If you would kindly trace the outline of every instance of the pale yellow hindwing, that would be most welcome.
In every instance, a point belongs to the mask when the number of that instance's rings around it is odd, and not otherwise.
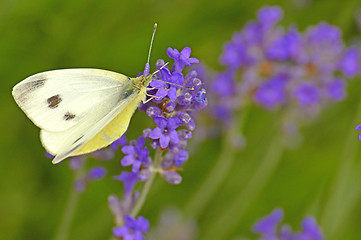
[[[128,97],[130,98],[125,101],[128,101],[124,104],[124,108],[121,109],[118,115],[89,141],[77,150],[70,155],[72,156],[79,155],[87,153],[106,147],[116,140],[120,138],[124,133],[127,129],[131,118],[137,108],[142,100],[144,99],[145,95],[141,93]]]

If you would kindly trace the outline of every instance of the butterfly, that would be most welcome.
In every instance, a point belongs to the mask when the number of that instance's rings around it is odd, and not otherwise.
[[[47,151],[54,156],[52,163],[56,164],[68,157],[84,154],[106,147],[122,136],[127,129],[131,118],[140,103],[145,102],[147,94],[147,87],[152,80],[153,76],[157,71],[152,74],[143,75],[133,78],[111,71],[96,69],[78,68],[80,69],[64,69],[48,71],[33,75],[18,83],[13,89],[12,93],[16,102],[33,123],[40,128],[40,137],[42,144]],[[155,24],[149,51],[147,65],[149,68],[149,59],[155,32],[157,25]]]

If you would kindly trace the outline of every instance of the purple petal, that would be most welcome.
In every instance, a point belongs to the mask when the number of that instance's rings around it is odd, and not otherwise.
[[[130,194],[132,191],[134,186],[139,180],[138,175],[137,173],[129,172],[123,172],[118,176],[114,176],[113,178],[115,179],[123,182],[125,191],[125,194]]]
[[[156,128],[152,130],[149,134],[149,138],[154,139],[158,139],[162,136],[163,130],[161,128],[157,127]]]
[[[164,129],[167,127],[167,119],[163,117],[156,117],[155,119],[154,117],[154,122],[157,124],[159,128]]]
[[[356,126],[355,130],[361,130],[361,123],[360,125]]]
[[[182,125],[183,124],[182,120],[177,117],[172,117],[168,119],[168,124],[167,129],[169,130],[173,130]]]
[[[189,58],[189,57],[191,53],[191,49],[189,47],[185,47],[181,52],[181,55],[183,55],[183,57],[188,58]]]
[[[167,49],[167,54],[170,58],[174,59],[178,57],[180,53],[179,52],[177,49],[173,49],[169,47]]]
[[[126,226],[123,226],[119,227],[113,228],[113,235],[116,237],[122,237],[126,235],[127,233],[128,235],[128,228]]]
[[[132,164],[133,163],[135,159],[133,155],[127,155],[123,157],[121,161],[121,165],[124,166],[128,166]]]
[[[145,138],[143,136],[139,136],[141,137],[138,137],[137,141],[136,148],[138,151],[142,149],[145,144]]]
[[[161,149],[162,148],[167,148],[170,141],[170,137],[169,136],[161,135],[160,139],[159,143],[160,142]]]
[[[177,99],[176,90],[176,89],[173,85],[168,91],[167,95],[168,95],[169,98],[173,101],[175,101]]]
[[[137,222],[138,227],[137,225],[138,230],[142,231],[143,232],[147,232],[149,227],[149,223],[147,219],[141,216],[140,215],[137,219],[138,224]]]
[[[176,143],[180,142],[180,139],[178,134],[176,130],[171,130],[169,133],[170,141],[174,143]]]
[[[125,145],[127,146],[122,147],[122,151],[123,153],[128,155],[132,155],[136,154],[136,150],[134,146],[130,145]]]

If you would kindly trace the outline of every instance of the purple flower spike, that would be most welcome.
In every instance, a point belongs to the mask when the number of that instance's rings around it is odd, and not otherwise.
[[[175,63],[173,67],[175,72],[182,72],[185,65],[186,66],[191,66],[191,64],[195,63],[199,63],[199,60],[195,58],[190,58],[191,50],[189,47],[185,47],[180,53],[177,49],[173,49],[169,47],[167,50],[167,53],[170,58],[174,59]]]
[[[142,236],[142,232],[144,233],[148,231],[149,226],[149,222],[144,217],[140,216],[136,219],[132,216],[126,215],[124,218],[125,225],[121,227],[117,227],[113,229],[113,235],[118,238],[123,237],[124,240],[142,240],[145,238]]]
[[[122,148],[123,153],[127,154],[126,155],[121,161],[122,166],[127,166],[132,165],[132,171],[137,173],[142,165],[147,165],[149,162],[149,151],[146,146],[144,148],[145,142],[145,138],[141,135],[137,140],[137,141],[132,143],[131,145],[127,145]]]
[[[266,237],[276,237],[276,227],[283,218],[283,213],[282,209],[278,208],[274,210],[269,214],[269,215],[259,220],[253,227],[253,232],[261,234]]]
[[[138,174],[133,172],[123,172],[118,176],[112,177],[115,179],[123,182],[125,191],[126,196],[127,195],[131,193],[133,189],[135,184],[139,181]]]
[[[150,132],[149,137],[152,139],[159,139],[160,146],[163,148],[167,148],[170,142],[177,143],[180,141],[179,135],[175,129],[180,126],[182,125],[182,120],[181,120],[177,117],[172,117],[168,119],[167,119],[163,117],[157,117],[153,119],[155,120],[154,121],[158,126]]]

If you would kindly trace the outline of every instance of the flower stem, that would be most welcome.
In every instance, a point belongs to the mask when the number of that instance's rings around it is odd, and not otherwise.
[[[222,139],[222,143],[221,152],[216,162],[211,170],[208,175],[203,182],[200,187],[190,199],[185,207],[185,214],[190,217],[196,219],[207,206],[207,203],[212,199],[216,192],[224,181],[233,164],[235,157],[236,150],[233,146],[232,140],[234,139],[234,134],[242,132],[243,128],[245,124],[248,108],[241,113],[239,120],[235,119],[234,123],[238,124],[238,129],[234,129],[237,127],[233,123],[227,130]]]
[[[323,215],[321,219],[321,223],[329,237],[335,238],[335,234],[340,230],[341,226],[348,222],[345,220],[357,201],[361,193],[361,186],[351,185],[359,180],[359,171],[353,174],[356,166],[357,145],[359,144],[357,138],[354,128],[361,120],[361,100],[358,105],[358,111],[353,122],[354,126],[353,128],[351,124],[340,159],[338,171],[335,175],[334,181],[330,191],[330,195],[326,204]]]
[[[54,238],[56,240],[64,240],[68,239],[69,231],[74,214],[78,204],[79,200],[80,193],[76,191],[73,185],[73,184],[71,186],[69,195],[67,201],[64,213],[59,227],[57,233]],[[75,171],[74,179],[73,183],[83,174],[83,167]]]
[[[145,183],[135,204],[131,212],[130,213],[131,216],[136,217],[141,209],[144,203],[152,185],[157,174],[157,171],[153,171],[152,170],[151,175],[147,181]],[[158,149],[157,149],[155,153],[154,162],[154,168],[157,169],[159,168],[162,158],[162,150]]]
[[[251,204],[256,198],[262,190],[276,169],[282,157],[284,146],[281,138],[278,133],[278,137],[275,137],[271,143],[266,153],[265,157],[256,170],[251,179],[243,191],[242,191],[235,197],[234,197],[232,202],[225,206],[229,206],[217,220],[213,222],[211,226],[207,228],[206,233],[202,239],[226,239],[226,235],[230,233],[237,225]]]

